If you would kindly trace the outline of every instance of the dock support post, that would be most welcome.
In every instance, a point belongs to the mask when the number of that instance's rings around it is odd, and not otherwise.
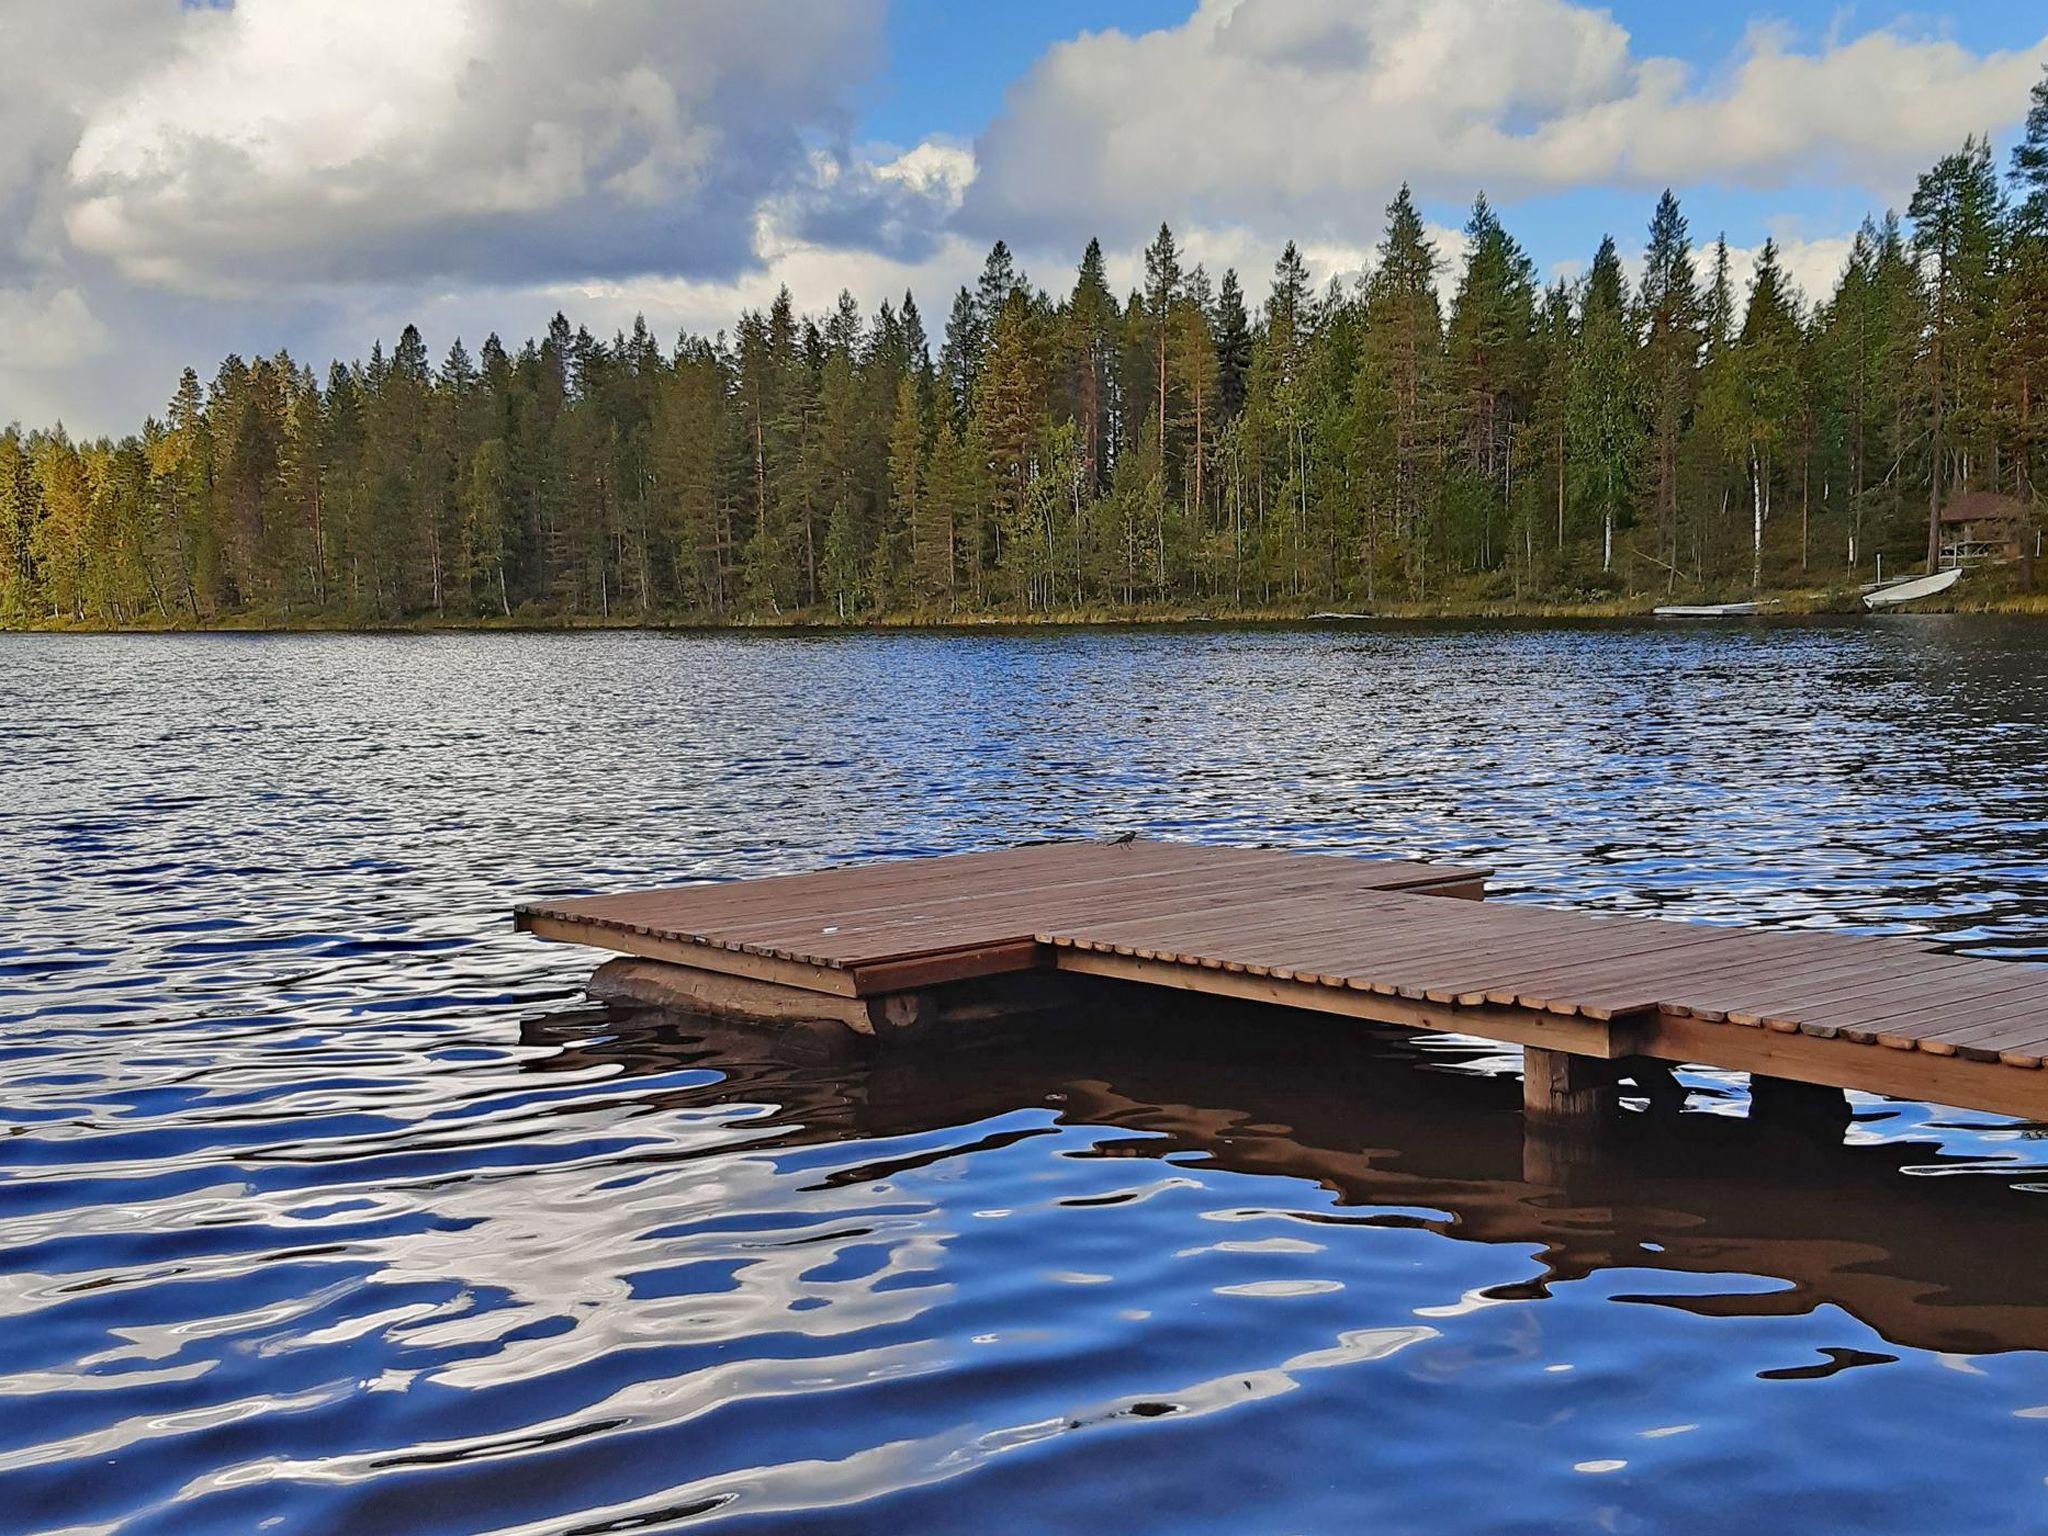
[[[1612,1086],[1612,1073],[1603,1061],[1551,1049],[1531,1046],[1524,1049],[1524,1114],[1531,1124],[1551,1131],[1582,1132],[1595,1129],[1604,1115]]]
[[[1683,1110],[1688,1096],[1671,1063],[1637,1055],[1615,1063],[1615,1078],[1630,1082],[1640,1094],[1648,1100],[1651,1112],[1662,1119],[1674,1116]]]
[[[1838,1139],[1851,1123],[1852,1113],[1843,1089],[1753,1073],[1750,1078],[1750,1119],[1755,1122],[1814,1135]]]
[[[1599,1130],[1614,1096],[1614,1070],[1607,1061],[1546,1048],[1524,1047],[1524,1112],[1523,1165],[1525,1181],[1547,1189],[1566,1190],[1598,1159]]]

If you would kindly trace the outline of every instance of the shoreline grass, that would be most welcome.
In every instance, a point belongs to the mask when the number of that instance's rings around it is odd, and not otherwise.
[[[391,619],[347,614],[292,615],[264,612],[115,624],[93,619],[53,619],[32,623],[0,623],[0,633],[83,634],[195,634],[355,633],[368,634],[614,632],[641,630],[708,634],[1043,630],[1201,626],[1339,628],[1360,624],[1511,624],[1553,622],[1623,622],[1651,620],[1654,607],[1671,602],[1727,600],[1713,595],[1682,593],[1516,600],[1453,596],[1437,601],[1380,603],[1354,613],[1307,604],[1268,606],[1102,605],[1034,612],[987,609],[944,611],[903,610],[850,618],[814,611],[712,618],[686,614],[568,615],[528,610],[505,616],[425,615]],[[2048,616],[2048,594],[2002,584],[2000,589],[1954,592],[1901,611],[1915,614]],[[1763,592],[1756,599],[1776,605],[1757,620],[1855,616],[1864,613],[1856,587],[1841,587]]]

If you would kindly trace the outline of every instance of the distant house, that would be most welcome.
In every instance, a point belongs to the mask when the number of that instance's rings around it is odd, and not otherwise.
[[[1942,567],[2015,560],[2036,554],[2037,533],[2033,530],[2026,505],[2015,499],[1995,492],[1979,490],[1953,497],[1940,511]]]

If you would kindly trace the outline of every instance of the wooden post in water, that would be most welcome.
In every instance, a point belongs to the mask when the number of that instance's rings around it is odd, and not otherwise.
[[[1838,1140],[1852,1121],[1852,1113],[1842,1089],[1754,1073],[1750,1074],[1750,1119],[1755,1122]]]
[[[1596,1160],[1600,1128],[1615,1095],[1613,1066],[1607,1061],[1548,1048],[1524,1046],[1524,1123],[1523,1160],[1525,1180],[1536,1186],[1567,1190],[1576,1174]]]
[[[1613,1074],[1607,1063],[1594,1058],[1530,1045],[1524,1049],[1524,1113],[1533,1128],[1583,1134],[1595,1130],[1605,1114],[1612,1094]]]

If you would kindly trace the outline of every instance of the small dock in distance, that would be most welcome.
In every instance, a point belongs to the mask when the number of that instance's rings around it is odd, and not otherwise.
[[[1618,1076],[1689,1064],[1747,1073],[1774,1090],[1855,1090],[2048,1121],[2048,967],[1949,955],[1919,941],[1806,930],[1759,930],[1484,902],[1486,869],[1147,841],[1061,844],[866,865],[808,874],[523,904],[515,919],[525,932],[653,962],[635,981],[670,1005],[760,1021],[832,1019],[863,1035],[937,1038],[948,1019],[984,1014],[1051,978],[1095,978],[1333,1014],[1416,1030],[1466,1034],[1525,1048],[1525,1110],[1551,1126],[1585,1125],[1601,1115]]]

